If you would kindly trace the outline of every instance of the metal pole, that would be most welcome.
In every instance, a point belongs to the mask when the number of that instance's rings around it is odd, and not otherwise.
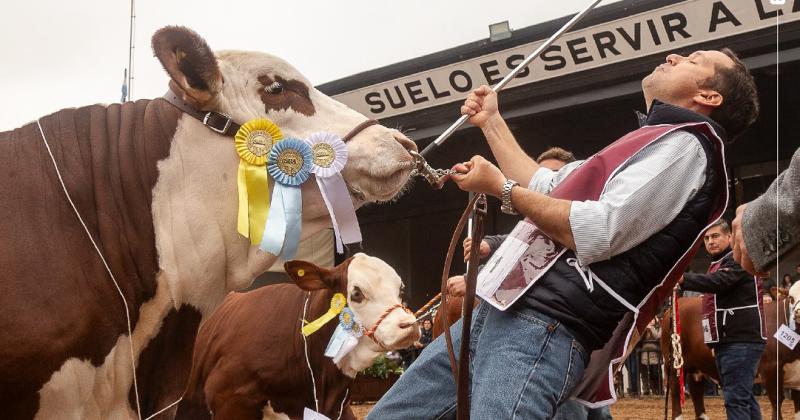
[[[133,72],[134,42],[135,16],[135,5],[134,0],[130,0],[130,17],[129,40],[129,59],[127,72],[127,76],[128,94],[127,96],[128,100],[132,100],[133,87],[132,83],[133,79]]]
[[[592,9],[603,0],[593,0],[590,4],[572,18],[561,28],[549,38],[515,68],[502,80],[492,87],[493,91],[498,92],[516,76],[521,71],[526,67],[545,50],[558,38],[573,27],[576,23],[592,10]],[[419,154],[425,158],[442,144],[465,122],[470,118],[466,115],[462,115],[458,120],[447,129]]]

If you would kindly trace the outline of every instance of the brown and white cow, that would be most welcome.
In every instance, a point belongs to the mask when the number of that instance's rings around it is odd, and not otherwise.
[[[784,399],[783,392],[776,394],[776,384],[781,384],[781,388],[791,388],[795,409],[795,419],[800,419],[800,393],[794,390],[800,388],[800,346],[792,350],[781,344],[774,338],[776,326],[787,323],[788,301],[781,297],[778,301],[764,304],[764,309],[768,341],[763,355],[759,363],[758,371],[762,384],[767,390],[772,407],[772,419],[779,419],[777,408]],[[702,298],[696,296],[690,298],[680,298],[678,303],[681,326],[681,344],[687,383],[694,407],[696,418],[708,418],[705,413],[703,376],[708,376],[719,383],[719,376],[711,349],[704,342],[701,322],[702,316]],[[661,343],[664,360],[669,360],[671,349],[671,316],[665,316],[662,322],[662,332]],[[679,395],[678,382],[672,373],[670,381],[673,419],[682,419]],[[780,313],[776,319],[776,305]],[[800,285],[796,291],[800,298]]]
[[[174,401],[183,393],[190,369],[192,346],[200,321],[212,313],[229,291],[244,288],[276,261],[277,257],[260,251],[237,233],[237,169],[239,161],[232,138],[218,134],[161,99],[105,106],[98,105],[63,110],[39,120],[73,203],[105,258],[129,306],[133,343],[131,352],[123,300],[67,200],[36,122],[0,135],[0,393],[3,419],[117,419],[138,417],[131,363],[135,360],[142,419]],[[285,136],[303,138],[316,131],[328,131],[342,136],[367,118],[317,91],[305,77],[282,59],[263,53],[232,51],[212,52],[202,37],[183,27],[166,27],[153,35],[153,50],[171,78],[170,88],[195,108],[228,114],[238,123],[265,116],[279,124]],[[392,199],[407,185],[412,161],[407,150],[416,146],[398,131],[375,125],[360,132],[348,143],[349,159],[342,175],[353,190],[361,191],[354,204]],[[303,184],[303,238],[330,226],[329,217],[315,181]]]
[[[369,367],[378,356],[388,350],[406,348],[418,339],[420,334],[413,315],[400,309],[402,280],[393,269],[380,259],[362,254],[358,254],[333,269],[321,268],[304,261],[287,261],[285,268],[297,285],[283,284],[267,286],[245,293],[231,293],[202,326],[196,341],[192,371],[187,389],[178,409],[177,418],[189,420],[208,418],[240,420],[270,418],[303,418],[304,408],[316,409],[315,395],[319,402],[318,411],[330,418],[355,419],[349,408],[348,389],[357,372]],[[336,364],[323,353],[338,323],[338,318],[331,321],[305,339],[300,332],[304,319],[311,321],[326,313],[335,293],[346,294],[348,306],[367,329],[377,324],[373,338],[362,336],[353,350]]]

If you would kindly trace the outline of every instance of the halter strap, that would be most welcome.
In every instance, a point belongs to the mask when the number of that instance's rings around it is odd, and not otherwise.
[[[401,304],[395,304],[387,309],[376,321],[372,327],[365,331],[364,335],[368,337],[374,341],[377,345],[384,349],[388,350],[385,346],[376,339],[374,335],[377,329],[384,319],[392,312],[397,308],[401,308],[408,313],[412,313],[409,309]]]
[[[211,130],[225,136],[234,137],[242,125],[237,123],[228,115],[214,111],[198,111],[190,104],[185,101],[171,89],[161,97],[183,112],[200,121]],[[357,125],[342,138],[343,142],[347,142],[368,127],[378,124],[378,121],[374,119],[368,119]]]

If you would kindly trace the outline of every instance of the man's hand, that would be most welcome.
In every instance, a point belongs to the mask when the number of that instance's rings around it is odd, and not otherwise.
[[[502,187],[506,178],[497,167],[487,160],[480,156],[474,156],[469,162],[461,163],[454,165],[452,169],[456,172],[449,177],[457,184],[459,188],[465,191],[479,193],[484,193],[495,197],[500,198],[502,191]]]
[[[742,221],[744,212],[748,204],[743,204],[736,209],[736,216],[732,223],[733,238],[732,240],[734,260],[740,264],[744,270],[754,275],[761,277],[768,276],[768,273],[757,272],[747,250],[746,244],[744,238],[744,233],[742,230]]]
[[[478,253],[479,259],[487,258],[490,252],[490,248],[488,242],[481,240]],[[465,263],[469,258],[469,255],[471,251],[472,245],[472,238],[465,238],[463,242],[464,255],[464,259]]]
[[[447,289],[448,295],[455,297],[462,297],[465,295],[466,287],[465,279],[463,275],[459,275],[451,277],[447,280]]]
[[[482,85],[471,93],[466,99],[464,104],[461,108],[461,114],[470,116],[469,122],[478,127],[483,128],[487,123],[496,118],[501,118],[498,109],[497,94],[486,85]]]
[[[413,344],[413,345],[416,349],[420,349],[424,347],[424,346],[421,342],[417,341],[416,340]]]

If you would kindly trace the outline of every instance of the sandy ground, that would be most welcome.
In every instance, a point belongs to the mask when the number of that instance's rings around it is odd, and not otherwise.
[[[616,420],[659,420],[664,418],[664,397],[645,397],[641,398],[623,398],[611,407],[612,416]],[[722,397],[706,397],[705,404],[709,418],[713,420],[726,419]],[[369,412],[373,405],[368,403],[361,405],[353,405],[353,409],[357,417],[362,420]],[[785,401],[782,408],[782,413],[784,420],[790,420],[794,418],[793,407],[791,401]],[[766,396],[759,398],[764,419],[770,419],[771,413],[769,402]],[[684,410],[687,419],[693,418],[694,410],[689,399],[687,401]]]

